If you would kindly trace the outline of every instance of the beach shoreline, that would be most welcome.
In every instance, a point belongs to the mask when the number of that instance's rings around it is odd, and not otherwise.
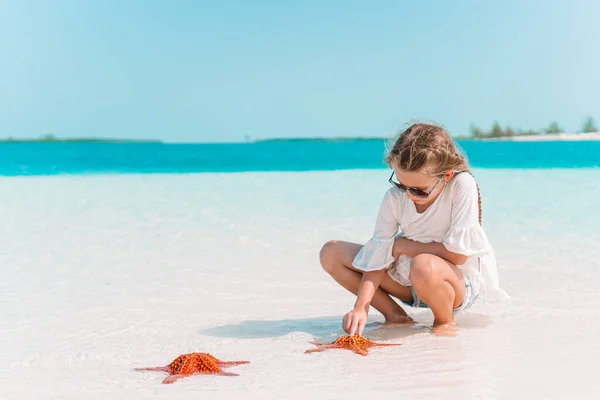
[[[474,140],[489,141],[506,141],[529,142],[554,141],[600,141],[600,132],[592,132],[590,133],[566,133],[550,134],[528,135],[520,135],[508,137],[488,138],[476,139]]]

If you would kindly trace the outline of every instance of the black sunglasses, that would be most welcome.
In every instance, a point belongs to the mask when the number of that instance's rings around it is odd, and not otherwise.
[[[428,192],[420,189],[408,187],[399,182],[393,181],[394,172],[393,171],[389,179],[390,184],[391,184],[397,188],[401,191],[404,192],[408,190],[413,196],[420,198],[428,198],[435,189],[446,173],[441,175],[439,179],[430,191]]]

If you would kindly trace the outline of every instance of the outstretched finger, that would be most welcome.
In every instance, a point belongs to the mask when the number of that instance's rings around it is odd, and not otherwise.
[[[362,336],[364,329],[365,325],[365,321],[364,320],[360,320],[358,323],[358,335],[361,336]]]
[[[347,314],[345,315],[344,316],[342,322],[342,327],[345,332],[348,333],[350,328],[350,321]]]
[[[348,333],[351,336],[355,335],[356,332],[358,327],[358,322],[357,318],[352,318],[350,329]]]

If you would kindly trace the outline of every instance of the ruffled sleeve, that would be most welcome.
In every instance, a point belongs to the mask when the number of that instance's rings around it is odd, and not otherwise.
[[[356,268],[363,271],[373,271],[385,269],[391,265],[394,261],[392,253],[395,237],[399,229],[398,219],[396,213],[398,208],[394,206],[393,190],[396,190],[392,188],[386,192],[381,203],[373,234],[370,240],[363,246],[354,259],[352,265]]]
[[[475,180],[469,173],[461,173],[454,178],[452,198],[452,210],[450,227],[442,242],[448,251],[464,255],[468,257],[473,256],[480,256],[486,253],[489,248],[489,243],[486,235],[478,220],[479,216],[478,192]]]

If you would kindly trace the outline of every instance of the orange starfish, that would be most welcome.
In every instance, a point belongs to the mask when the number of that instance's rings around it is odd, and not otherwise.
[[[170,375],[162,381],[163,383],[170,384],[183,377],[199,374],[213,374],[227,376],[238,376],[238,374],[223,372],[222,369],[229,366],[240,365],[250,363],[247,361],[232,361],[230,362],[222,361],[207,353],[187,353],[179,356],[168,365],[163,367],[143,368],[135,368],[135,370],[142,371],[161,371],[168,372]]]
[[[338,348],[351,350],[360,355],[366,356],[368,352],[368,348],[373,347],[398,346],[401,344],[393,344],[375,343],[361,336],[356,335],[352,336],[342,336],[330,343],[323,343],[311,342],[319,347],[315,349],[306,350],[305,353],[321,352],[327,349]]]

